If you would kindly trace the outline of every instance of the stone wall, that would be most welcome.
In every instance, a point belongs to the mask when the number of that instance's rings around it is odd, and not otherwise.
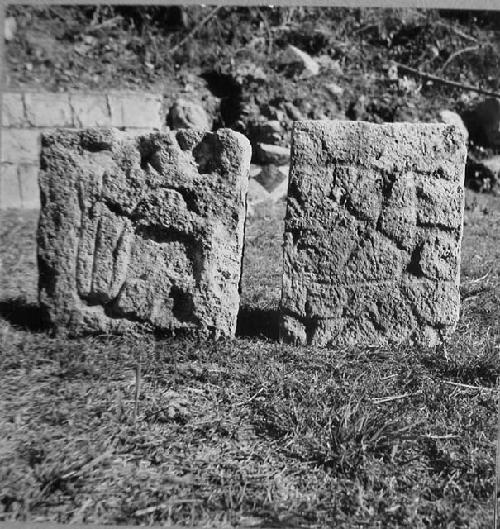
[[[159,94],[115,93],[28,93],[8,92],[2,94],[2,126],[0,140],[1,163],[0,168],[0,209],[13,208],[39,208],[38,176],[40,151],[40,133],[58,127],[73,129],[84,127],[116,127],[139,132],[162,128],[165,122],[165,108],[163,96]]]

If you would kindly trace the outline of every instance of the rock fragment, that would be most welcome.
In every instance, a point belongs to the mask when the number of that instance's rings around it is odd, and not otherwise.
[[[256,150],[256,158],[259,163],[264,165],[268,164],[281,165],[287,164],[289,162],[290,152],[290,148],[278,145],[270,145],[262,143],[258,143]]]
[[[17,30],[17,23],[15,18],[13,17],[6,17],[4,23],[4,40],[8,42],[12,41],[15,37]]]
[[[260,173],[254,177],[269,193],[274,193],[279,188],[281,188],[283,183],[287,186],[289,167],[288,165],[283,165],[279,166],[275,165],[267,165],[262,167]]]
[[[167,120],[168,125],[174,130],[186,128],[204,130],[210,130],[212,125],[209,116],[201,105],[195,102],[181,98],[176,100],[170,109]]]
[[[293,45],[288,45],[280,59],[280,63],[287,66],[288,69],[298,74],[302,77],[309,77],[317,75],[320,70],[320,65],[309,55]]]
[[[458,113],[448,110],[444,109],[439,112],[439,117],[441,122],[451,125],[455,125],[462,131],[464,135],[468,138],[468,131],[460,115]]]

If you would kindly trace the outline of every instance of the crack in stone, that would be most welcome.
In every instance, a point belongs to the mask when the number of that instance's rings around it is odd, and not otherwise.
[[[106,94],[105,99],[106,103],[106,107],[108,115],[108,116],[111,123],[112,115],[112,110],[111,106],[110,95],[108,94]]]
[[[113,267],[112,270],[112,277],[109,289],[111,298],[117,298],[117,293],[114,297],[111,293],[118,288],[118,293],[126,282],[127,272],[129,267],[131,251],[130,244],[127,246],[126,236],[128,235],[129,226],[125,222],[124,224],[116,245],[112,252]],[[124,276],[119,286],[114,284],[119,281],[118,272],[119,274],[118,265],[119,267],[118,259],[123,255],[123,262],[119,264],[125,271]]]
[[[425,222],[419,221],[417,218],[417,221],[416,226],[422,228],[435,228],[441,231],[444,231],[450,233],[457,232],[458,228],[447,225],[446,224],[429,222]]]
[[[78,180],[76,188],[77,198],[77,203],[79,207],[79,216],[78,235],[75,239],[75,246],[74,250],[75,260],[75,287],[78,293],[78,296],[81,297],[78,286],[78,278],[76,277],[78,273],[78,264],[80,261],[81,255],[80,250],[81,244],[84,234],[84,217],[85,207],[83,195],[82,183]]]
[[[135,210],[139,207],[140,203],[140,199],[136,204],[133,210],[129,213],[126,212],[120,204],[110,199],[104,199],[103,202],[104,206],[112,213],[116,216],[125,219],[132,221],[137,220],[138,216],[134,215]]]
[[[185,203],[188,210],[189,211],[199,215],[203,213],[200,209],[198,201],[198,197],[197,193],[193,190],[186,187],[176,187],[170,186],[166,189],[171,189],[179,193],[182,197]]]
[[[368,310],[367,313],[368,319],[372,325],[375,332],[379,334],[382,334],[386,332],[386,328],[378,321],[376,314],[372,310]],[[381,302],[377,302],[377,308],[380,309]]]

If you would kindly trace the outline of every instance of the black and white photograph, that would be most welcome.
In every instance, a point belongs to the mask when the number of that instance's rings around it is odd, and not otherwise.
[[[0,529],[143,527],[226,529],[425,529],[499,529],[500,435],[500,11],[450,6],[403,7],[304,5],[33,3],[1,4],[0,253]]]

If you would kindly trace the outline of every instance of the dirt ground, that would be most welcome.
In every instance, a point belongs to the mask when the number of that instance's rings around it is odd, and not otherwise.
[[[7,16],[15,17],[18,29],[6,47],[8,87],[49,90],[150,89],[168,94],[184,89],[207,90],[223,100],[217,122],[231,126],[242,120],[244,128],[252,120],[282,111],[290,121],[291,105],[306,118],[313,119],[343,115],[373,121],[432,120],[440,109],[459,110],[480,95],[425,80],[404,73],[390,74],[392,61],[455,81],[493,91],[498,89],[500,26],[498,13],[402,9],[278,8],[256,7],[186,7],[182,8],[117,6],[62,7],[32,7],[8,6]],[[289,43],[317,59],[322,66],[319,75],[304,79],[284,67],[278,59]],[[337,92],[328,87],[332,82],[340,88]]]

